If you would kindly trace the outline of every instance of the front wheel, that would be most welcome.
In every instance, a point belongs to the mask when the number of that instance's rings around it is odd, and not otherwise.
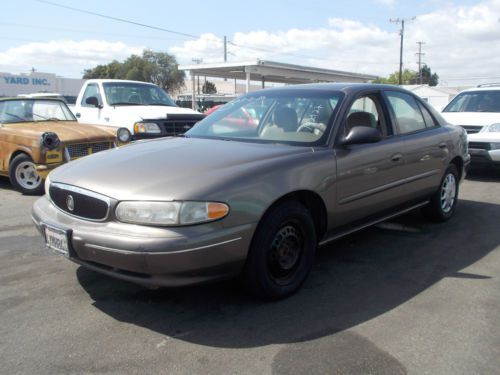
[[[261,221],[254,235],[243,273],[243,281],[247,289],[252,293],[262,298],[271,300],[285,297],[296,291],[302,284],[306,278],[313,264],[316,246],[316,234],[313,221],[310,213],[304,206],[297,202],[289,201],[272,208]]]
[[[453,215],[457,204],[459,187],[458,185],[459,181],[457,169],[455,165],[451,164],[448,167],[441,181],[439,189],[433,196],[428,205],[423,208],[424,215],[430,220],[438,222],[442,222],[450,219]]]
[[[9,174],[10,180],[15,189],[26,195],[42,195],[44,190],[43,180],[37,173],[35,165],[30,157],[25,154],[19,154],[11,161],[9,169]]]

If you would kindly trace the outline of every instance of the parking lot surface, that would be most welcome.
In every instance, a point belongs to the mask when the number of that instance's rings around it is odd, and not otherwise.
[[[246,295],[232,281],[181,289],[150,290],[88,271],[47,250],[31,222],[30,209],[36,197],[23,196],[12,189],[7,178],[0,177],[0,374],[56,374],[60,373],[151,374],[338,374],[500,374],[500,172],[482,173],[471,175],[462,185],[458,209],[454,218],[445,224],[429,224],[416,212],[342,239],[320,250],[312,272],[301,290],[286,300],[270,303],[262,302]]]

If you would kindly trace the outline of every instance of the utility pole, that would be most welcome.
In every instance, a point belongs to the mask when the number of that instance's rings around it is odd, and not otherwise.
[[[227,36],[224,36],[224,62],[227,62]]]
[[[401,18],[393,19],[388,20],[393,23],[400,24],[401,24],[400,35],[400,55],[399,74],[399,85],[402,85],[402,76],[403,56],[403,47],[404,35],[405,21],[413,21],[417,17],[413,17],[410,19]]]
[[[419,46],[419,52],[415,54],[418,56],[418,83],[421,84],[422,84],[422,56],[424,56],[426,54],[421,52],[422,48],[422,45],[426,43],[425,42],[419,41],[417,43]]]

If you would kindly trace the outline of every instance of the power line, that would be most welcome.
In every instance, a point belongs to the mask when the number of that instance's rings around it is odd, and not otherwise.
[[[167,29],[155,26],[145,24],[129,20],[111,16],[74,7],[68,6],[50,1],[44,0],[35,0],[35,1],[53,6],[71,10],[78,12],[92,15],[120,22],[131,24],[156,30],[174,34],[190,38],[197,39],[199,38],[199,36]]]

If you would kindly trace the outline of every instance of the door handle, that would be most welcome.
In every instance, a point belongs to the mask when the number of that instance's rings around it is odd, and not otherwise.
[[[81,116],[81,114],[79,113],[75,113],[75,116],[78,118],[82,117]]]
[[[446,143],[444,142],[443,142],[439,144],[439,148],[443,149],[447,147]]]
[[[392,155],[391,159],[393,162],[397,162],[401,160],[403,156],[401,153],[397,153],[397,154]]]

